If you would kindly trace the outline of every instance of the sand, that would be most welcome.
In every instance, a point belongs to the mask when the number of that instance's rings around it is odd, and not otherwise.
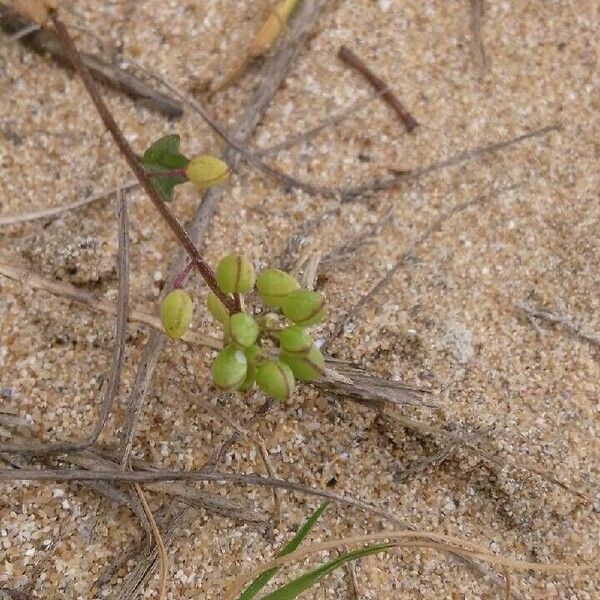
[[[304,388],[269,413],[258,426],[277,476],[348,494],[386,509],[417,528],[474,540],[502,555],[531,561],[585,563],[597,558],[600,475],[598,344],[542,320],[528,318],[515,304],[524,302],[569,317],[590,332],[600,332],[599,221],[598,3],[594,2],[486,2],[482,33],[487,63],[482,73],[474,54],[468,2],[332,1],[252,137],[253,148],[266,147],[313,126],[371,92],[369,85],[335,58],[341,43],[349,45],[390,85],[422,125],[409,136],[393,112],[378,99],[338,126],[268,160],[276,167],[316,184],[342,188],[397,169],[416,169],[458,153],[557,123],[559,130],[345,205],[305,239],[299,254],[330,253],[357,235],[369,242],[323,266],[318,283],[330,306],[329,321],[315,335],[324,340],[351,308],[394,265],[429,226],[454,207],[483,195],[490,198],[449,218],[404,260],[391,280],[346,327],[329,351],[383,376],[430,389],[441,406],[436,411],[393,409],[449,430],[488,433],[487,450],[536,466],[592,498],[589,502],[536,476],[458,448],[441,465],[406,473],[416,461],[436,454],[444,445],[405,429],[387,427],[375,411]],[[6,39],[0,46],[0,217],[67,204],[86,191],[110,189],[132,179],[100,123],[80,83],[70,72]],[[109,371],[115,321],[0,276],[0,385],[5,390],[0,407],[24,418],[20,433],[49,441],[77,437],[93,425],[103,378]],[[14,483],[0,485],[0,587],[16,588],[32,578],[35,563],[43,560],[32,598],[116,597],[126,571],[94,596],[89,586],[141,528],[131,513],[78,484]],[[264,17],[267,3],[221,1],[209,3],[153,0],[141,2],[78,2],[64,19],[97,35],[74,31],[81,47],[96,52],[123,43],[123,52],[202,100],[202,89],[233,67]],[[233,429],[211,415],[197,399],[217,398],[208,378],[210,352],[171,342],[161,357],[134,448],[135,455],[166,468],[200,468]],[[115,300],[116,208],[112,197],[56,218],[1,228],[0,259]],[[179,533],[170,551],[171,571],[167,598],[220,599],[226,579],[269,558],[318,504],[317,499],[283,492],[281,521],[273,532],[200,512]],[[226,252],[241,251],[259,267],[273,264],[302,223],[337,205],[335,200],[284,191],[246,166],[233,176],[207,238],[206,257],[213,264]],[[366,559],[356,566],[360,598],[496,598],[503,591],[453,559],[430,550],[408,550]],[[131,217],[131,294],[134,307],[154,314],[175,242],[141,193],[129,194]],[[186,153],[219,153],[224,145],[193,112],[173,123],[114,91],[104,91],[112,110],[137,152],[165,133],[178,132]],[[576,575],[512,574],[512,590],[522,598],[600,598],[597,570]],[[332,506],[313,535],[314,540],[378,531],[392,524],[358,510]],[[102,442],[114,445],[148,329],[130,325],[123,385]],[[209,105],[220,122],[229,128],[242,111],[261,75],[256,67]],[[224,459],[225,470],[241,473],[265,473],[258,451],[250,438],[238,441]],[[210,486],[210,490],[272,512],[272,494],[265,489]],[[350,598],[347,573],[338,571],[305,598]],[[241,423],[262,401],[257,395],[230,398],[221,408]],[[183,221],[192,215],[200,196],[189,186],[180,188],[173,209]],[[194,326],[203,334],[217,331],[199,307]],[[200,307],[206,291],[197,275],[188,287]],[[156,598],[157,577],[145,587],[141,597]],[[60,532],[61,540],[50,558],[45,551]],[[164,497],[148,493],[152,507],[158,507]]]

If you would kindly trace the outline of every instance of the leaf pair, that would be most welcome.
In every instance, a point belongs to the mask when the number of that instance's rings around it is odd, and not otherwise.
[[[177,169],[184,169],[190,163],[189,159],[180,152],[180,136],[176,134],[170,134],[161,138],[151,145],[144,153],[142,160],[145,170],[150,173],[165,172],[171,171]],[[169,176],[151,177],[151,182],[163,201],[170,202],[173,198],[173,191],[175,186],[187,182],[187,177],[176,175],[167,175]]]
[[[298,596],[335,570],[349,562],[384,551],[392,547],[392,544],[377,544],[345,553],[329,561],[323,565],[302,575],[263,597],[262,600],[295,600]],[[307,536],[327,507],[329,503],[323,503],[304,524],[289,543],[276,555],[278,558],[294,552]],[[277,573],[278,568],[275,567],[264,572],[252,582],[240,596],[238,600],[252,600],[267,584]]]

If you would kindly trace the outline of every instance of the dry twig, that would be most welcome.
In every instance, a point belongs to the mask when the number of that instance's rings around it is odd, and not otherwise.
[[[180,118],[183,114],[183,109],[180,102],[154,89],[149,85],[126,71],[92,54],[82,53],[82,59],[87,68],[92,72],[95,78],[124,93],[133,99],[142,100],[144,105],[165,115],[170,118]],[[38,53],[51,56],[60,64],[64,66],[71,66],[69,59],[56,33],[49,28],[39,29],[37,25],[0,4],[0,28],[7,34],[18,35],[17,39],[25,45]]]
[[[470,8],[470,23],[474,61],[478,70],[480,75],[482,75],[486,67],[486,56],[482,36],[482,23],[484,11],[484,0],[469,0]]]
[[[590,330],[587,326],[573,318],[568,315],[557,313],[553,313],[542,308],[536,307],[520,302],[514,305],[531,318],[544,320],[550,323],[557,324],[561,326],[569,332],[581,339],[591,343],[596,346],[600,346],[600,333]]]
[[[141,502],[153,533],[154,539],[158,549],[160,574],[158,595],[160,600],[164,600],[166,596],[166,590],[168,571],[168,558],[165,546],[159,529],[140,485],[136,483],[134,488]]]
[[[80,199],[68,204],[48,209],[15,215],[9,215],[4,217],[0,217],[0,226],[17,224],[42,219],[51,219],[57,217],[62,214],[88,205],[97,201],[106,199],[112,196],[118,192],[125,193],[140,186],[137,181],[132,181],[121,185],[114,189],[93,194],[89,194]]]
[[[374,88],[377,92],[381,93],[384,100],[396,113],[409,133],[413,131],[419,124],[418,122],[405,107],[394,92],[390,90],[386,83],[369,68],[366,63],[349,48],[343,44],[338,51],[338,58],[361,74]]]
[[[460,152],[448,158],[414,170],[387,178],[377,178],[357,186],[338,190],[339,197],[344,202],[351,202],[368,193],[393,189],[402,183],[417,180],[426,175],[484,156],[492,154],[529,139],[544,136],[552,132],[560,130],[560,125],[552,124],[503,141],[493,143]]]
[[[256,149],[254,155],[263,158],[267,156],[273,155],[290,148],[300,143],[305,142],[314,137],[327,128],[336,126],[367,106],[376,99],[383,94],[387,90],[382,90],[352,104],[339,112],[328,117],[317,125],[305,131],[291,135],[284,140],[271,146]]]

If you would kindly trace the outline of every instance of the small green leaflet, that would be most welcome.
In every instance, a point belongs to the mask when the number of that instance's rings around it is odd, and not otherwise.
[[[189,159],[180,153],[180,136],[176,134],[170,134],[161,138],[152,144],[144,153],[142,160],[145,170],[150,173],[184,168],[189,164]],[[174,187],[179,184],[185,183],[188,180],[182,176],[167,176],[163,177],[151,177],[150,181],[159,194],[163,201],[168,202],[172,200]]]
[[[314,526],[329,504],[325,502],[321,504],[318,508],[301,527],[296,534],[276,556],[278,558],[295,551]],[[271,580],[276,573],[278,569],[275,567],[258,576],[240,596],[238,600],[250,600],[256,596],[261,589],[265,587],[267,583]]]
[[[344,554],[333,559],[322,566],[299,577],[262,598],[261,600],[295,600],[301,594],[330,573],[347,563],[367,556],[385,551],[395,546],[394,544],[381,544],[377,545],[373,545]]]

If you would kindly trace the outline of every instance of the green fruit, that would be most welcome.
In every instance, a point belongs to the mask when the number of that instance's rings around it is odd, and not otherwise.
[[[210,291],[207,297],[207,308],[211,315],[219,322],[224,325],[228,324],[229,318],[229,311],[217,296],[214,292]]]
[[[323,356],[317,347],[313,344],[309,351],[306,354],[290,353],[281,352],[280,359],[288,365],[296,378],[302,381],[314,381],[324,374],[325,361]]]
[[[295,383],[294,376],[290,368],[284,362],[277,360],[268,360],[259,364],[256,370],[256,382],[260,389],[268,396],[280,401],[287,399],[291,394],[294,388]]]
[[[231,341],[236,344],[245,348],[253,346],[257,339],[259,331],[258,323],[249,315],[245,313],[236,313],[230,317],[228,330]]]
[[[285,297],[292,292],[300,289],[300,285],[294,277],[283,271],[271,268],[263,271],[259,274],[256,282],[259,295],[265,304],[278,308],[280,308]]]
[[[206,189],[222,183],[227,180],[230,174],[230,168],[226,163],[218,158],[208,155],[201,155],[191,160],[188,165],[185,172],[188,179],[201,189]]]
[[[214,384],[221,389],[230,390],[238,389],[244,382],[247,374],[247,360],[243,351],[230,344],[219,352],[212,365],[212,376]]]
[[[306,327],[320,322],[325,318],[326,312],[324,307],[325,301],[323,297],[318,293],[307,290],[298,290],[287,295],[284,299],[282,305],[282,310],[286,317],[301,327]]]
[[[242,392],[245,392],[251,389],[255,381],[256,375],[256,363],[260,356],[260,351],[259,346],[255,345],[243,350],[247,360],[247,374],[245,379],[241,386],[237,389]]]
[[[190,324],[192,318],[193,308],[193,303],[189,294],[182,289],[174,289],[163,300],[161,304],[160,313],[162,324],[166,334],[172,338],[179,338],[184,335]]]
[[[312,338],[301,327],[294,325],[282,329],[279,333],[280,348],[284,353],[307,354],[313,345]]]
[[[237,255],[227,255],[218,264],[216,272],[217,282],[221,290],[226,293],[239,293],[243,294],[249,292],[253,287],[256,279],[254,269],[251,263],[244,257]]]

